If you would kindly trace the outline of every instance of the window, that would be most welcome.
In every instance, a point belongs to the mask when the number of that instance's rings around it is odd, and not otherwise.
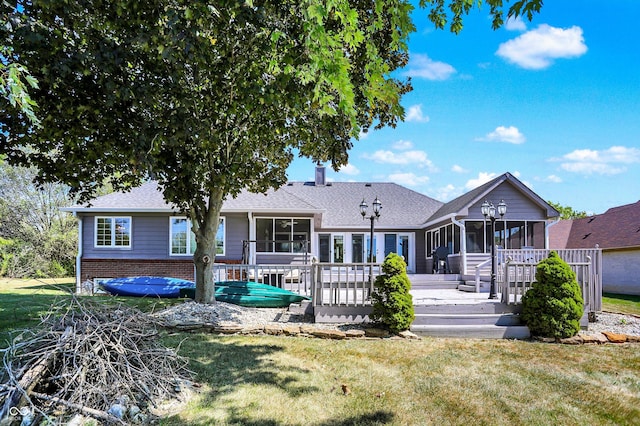
[[[170,217],[170,250],[171,255],[194,255],[196,247],[195,235],[191,230],[191,221],[184,217]],[[216,255],[225,256],[225,217],[219,218],[219,224],[216,236]]]
[[[95,222],[95,247],[112,248],[131,248],[131,217],[96,217]]]
[[[311,225],[310,219],[290,218],[256,218],[256,251],[262,253],[304,253],[310,251],[310,242],[309,240]]]

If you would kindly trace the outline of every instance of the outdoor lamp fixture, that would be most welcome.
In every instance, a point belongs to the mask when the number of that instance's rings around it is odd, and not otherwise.
[[[381,210],[382,204],[377,196],[372,204],[373,204],[373,212],[369,217],[371,225],[370,226],[370,238],[369,257],[368,261],[370,264],[370,275],[369,277],[370,283],[372,286],[373,276],[373,269],[372,265],[373,261],[374,235],[374,221],[380,217]],[[368,208],[368,204],[363,199],[359,206],[363,221],[366,217]]]
[[[486,220],[490,218],[491,224],[491,279],[489,299],[497,299],[496,288],[496,265],[495,232],[496,209],[501,219],[506,214],[507,206],[503,199],[501,200],[497,207],[485,200],[481,206],[481,211]]]
[[[373,213],[369,218],[371,223],[370,232],[370,245],[369,262],[373,262],[373,249],[374,227],[374,221],[380,217],[380,213],[382,206],[382,204],[377,196],[373,202]],[[368,206],[364,199],[363,199],[359,206],[360,210],[363,220],[365,219],[367,214]]]

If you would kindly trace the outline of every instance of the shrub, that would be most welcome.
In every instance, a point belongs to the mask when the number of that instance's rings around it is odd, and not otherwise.
[[[406,264],[400,256],[394,253],[390,253],[385,259],[382,265],[383,274],[377,277],[375,283],[375,289],[372,296],[374,302],[371,317],[372,320],[385,326],[391,331],[396,333],[408,329],[415,318],[412,297],[409,291],[411,287],[410,281],[406,272]]]
[[[531,288],[524,296],[522,300],[523,307],[522,316],[523,320],[533,335],[548,337],[561,338],[571,337],[578,333],[580,326],[579,322],[584,310],[584,304],[580,288],[575,275],[567,263],[562,260],[555,251],[552,251],[547,259],[542,260],[537,266],[536,281]]]

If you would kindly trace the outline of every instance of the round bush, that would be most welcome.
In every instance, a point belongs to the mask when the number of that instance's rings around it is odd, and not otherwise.
[[[406,264],[400,256],[394,253],[390,253],[385,259],[382,265],[383,274],[377,277],[375,283],[375,289],[372,295],[373,303],[373,311],[370,317],[372,320],[385,326],[391,331],[395,333],[409,329],[415,317],[412,297],[410,293],[411,284],[406,272]]]
[[[552,251],[547,259],[542,260],[537,266],[536,281],[531,288],[522,298],[523,309],[522,318],[532,334],[545,337],[564,338],[576,335],[580,329],[579,323],[584,311],[584,302],[581,294],[581,290],[574,273],[568,264],[561,259],[556,252]]]

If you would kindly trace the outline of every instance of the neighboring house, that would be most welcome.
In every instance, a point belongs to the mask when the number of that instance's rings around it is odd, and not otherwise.
[[[361,216],[359,206],[363,199],[370,207],[376,196],[382,203],[381,215],[375,223],[373,261],[380,262],[390,251],[404,255],[410,273],[424,274],[433,272],[432,255],[437,248],[443,246],[449,254],[449,272],[466,274],[476,264],[489,258],[491,237],[490,224],[481,214],[480,206],[486,199],[495,203],[504,200],[508,207],[506,215],[496,221],[495,237],[498,245],[507,248],[547,248],[547,225],[549,220],[558,216],[558,212],[511,174],[506,173],[446,204],[394,183],[379,183],[325,182],[324,167],[316,169],[316,182],[291,182],[278,189],[262,194],[243,193],[223,203],[216,246],[216,262],[260,264],[308,263],[314,258],[320,262],[341,264],[366,262],[369,256],[370,236],[370,222]],[[77,262],[78,283],[90,279],[137,275],[161,275],[192,279],[194,273],[192,260],[195,244],[188,219],[166,203],[154,182],[149,182],[127,193],[115,193],[96,198],[89,206],[75,206],[64,209],[74,213],[79,220],[79,252]]]
[[[640,201],[632,204],[611,208],[602,214],[579,219],[561,221],[551,228],[550,239],[550,249],[571,249],[599,247],[602,251],[602,277],[603,291],[613,293],[640,295]]]

